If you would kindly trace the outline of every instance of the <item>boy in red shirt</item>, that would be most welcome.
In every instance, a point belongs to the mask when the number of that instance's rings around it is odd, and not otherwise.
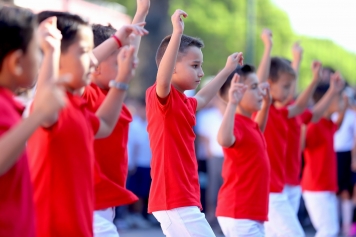
[[[0,236],[14,236],[35,237],[35,216],[33,202],[32,184],[31,184],[26,150],[25,149],[26,141],[39,126],[51,116],[64,106],[65,102],[65,95],[61,89],[54,85],[47,85],[36,97],[36,105],[31,116],[21,121],[21,117],[24,107],[14,100],[14,94],[17,89],[33,87],[40,61],[40,50],[36,31],[37,27],[35,15],[28,10],[15,7],[4,6],[0,4],[0,48],[0,156],[0,188],[1,192],[0,199]]]
[[[201,50],[203,43],[198,39],[183,35],[184,24],[180,16],[187,17],[186,13],[181,10],[176,10],[172,17],[173,34],[164,39],[158,49],[156,59],[158,70],[156,83],[146,91],[148,130],[152,153],[151,170],[152,182],[150,192],[148,212],[153,214],[160,223],[164,234],[168,236],[214,236],[214,233],[201,212],[200,193],[197,168],[197,162],[194,149],[194,143],[195,135],[193,129],[196,111],[202,108],[212,99],[231,73],[243,59],[242,53],[235,53],[228,58],[225,68],[214,79],[198,92],[194,98],[185,97],[184,91],[197,88],[204,74],[202,69],[203,57]]]
[[[38,129],[29,141],[31,175],[34,186],[34,193],[37,222],[37,236],[93,236],[94,186],[94,151],[93,146],[94,138],[103,138],[110,135],[119,117],[123,100],[130,80],[133,76],[134,68],[134,47],[124,47],[117,58],[120,69],[105,100],[94,115],[88,110],[84,100],[79,96],[89,81],[89,76],[93,68],[97,63],[92,53],[93,45],[93,35],[92,30],[88,23],[76,15],[59,12],[41,12],[38,17],[41,24],[41,29],[48,29],[48,33],[43,36],[44,61],[39,76],[39,80],[36,90],[41,91],[44,85],[48,83],[47,76],[57,72],[61,75],[69,73],[73,76],[65,83],[68,99],[68,106],[44,123],[42,128]],[[134,26],[124,26],[115,36],[119,39],[110,39],[101,48],[101,52],[97,54],[99,59],[103,60],[113,48],[117,48],[117,40],[125,44],[129,41],[129,36],[134,30],[140,35],[145,34],[144,30]]]
[[[334,134],[341,124],[346,109],[343,109],[335,124],[331,119],[331,115],[339,110],[342,100],[341,92],[344,88],[344,84],[339,73],[336,73],[331,76],[330,86],[330,90],[328,90],[329,85],[325,84],[319,86],[315,92],[313,97],[315,102],[319,101],[325,95],[327,90],[332,92],[334,96],[333,102],[324,114],[322,119],[316,123],[310,123],[307,128],[304,154],[305,164],[301,185],[303,190],[303,197],[310,217],[314,227],[317,230],[316,237],[327,236],[336,237],[339,233],[338,208],[338,203],[336,193],[338,189],[337,184],[337,162],[333,144]]]
[[[236,237],[253,236],[260,237],[264,236],[264,229],[263,222],[267,221],[268,207],[270,167],[265,140],[262,133],[266,124],[269,108],[271,101],[267,83],[260,84],[253,67],[245,64],[243,67],[236,70],[236,74],[229,77],[220,91],[221,97],[228,102],[220,129],[218,135],[218,141],[224,150],[224,161],[222,174],[224,181],[219,193],[217,209],[216,213],[220,225],[225,236],[230,237]],[[251,118],[253,113],[260,110],[255,122]]]
[[[94,149],[96,161],[100,169],[100,181],[95,184],[95,202],[94,223],[94,236],[118,236],[117,229],[113,222],[115,207],[130,204],[138,200],[138,199],[133,193],[126,189],[126,183],[128,172],[128,153],[127,149],[129,124],[132,120],[132,116],[125,104],[123,104],[120,116],[111,135],[104,139],[95,140],[94,145]],[[110,56],[99,64],[92,75],[92,81],[90,85],[86,87],[82,96],[88,102],[88,107],[92,112],[96,112],[104,100],[110,89],[109,85],[110,80],[114,79],[118,71],[117,58],[120,49],[116,49]],[[97,47],[105,41],[115,34],[116,30],[110,26],[94,25],[92,26],[94,37],[94,46]],[[150,0],[137,0],[137,12],[133,21],[133,24],[145,21],[149,8]],[[135,51],[137,55],[141,36],[137,36],[134,41]]]

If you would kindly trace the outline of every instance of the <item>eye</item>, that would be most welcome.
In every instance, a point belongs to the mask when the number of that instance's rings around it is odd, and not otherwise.
[[[257,84],[253,84],[252,86],[251,84],[251,89],[257,89],[258,85]]]
[[[191,66],[195,69],[199,67],[199,65],[195,64]]]

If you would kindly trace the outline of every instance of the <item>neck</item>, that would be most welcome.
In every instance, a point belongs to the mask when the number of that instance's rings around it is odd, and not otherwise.
[[[237,106],[236,111],[236,113],[244,116],[250,118],[252,117],[252,113],[247,111],[247,110],[244,109],[239,106]]]
[[[109,89],[108,85],[104,85],[104,84],[100,82],[100,80],[94,77],[93,77],[91,81],[91,82],[95,84],[100,88],[105,90],[109,90]]]
[[[0,75],[0,87],[6,88],[7,89],[13,92],[14,94],[15,92],[18,87],[15,85],[14,80],[10,80],[12,79],[3,75]]]
[[[173,83],[172,84],[176,90],[177,90],[181,93],[184,94],[185,90],[181,89],[180,87]]]
[[[279,109],[280,108],[284,107],[286,105],[284,104],[283,103],[278,101],[274,101],[274,106]]]

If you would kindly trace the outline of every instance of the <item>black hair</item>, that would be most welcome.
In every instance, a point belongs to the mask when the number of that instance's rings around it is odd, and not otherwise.
[[[329,84],[323,83],[324,84],[319,84],[315,90],[313,96],[314,103],[317,103],[325,94],[329,88],[330,86]]]
[[[204,44],[202,40],[198,38],[193,37],[186,35],[183,34],[181,37],[181,40],[179,48],[179,53],[184,53],[187,48],[192,47],[196,47],[200,49],[204,47]],[[158,67],[164,54],[166,50],[171,39],[171,35],[167,36],[162,40],[162,41],[157,50],[156,57],[156,61]]]
[[[322,69],[327,71],[331,74],[334,74],[335,72],[335,71],[332,67],[328,66],[324,66]]]
[[[242,81],[245,81],[250,73],[255,73],[255,67],[251,65],[247,64],[246,64],[242,66],[239,66],[230,74],[225,82],[219,91],[219,95],[222,97],[227,93],[230,87],[231,83],[232,80],[236,72],[240,77]]]
[[[57,17],[57,27],[61,32],[62,36],[61,45],[61,50],[62,52],[66,52],[66,51],[69,47],[76,39],[78,31],[81,26],[89,26],[88,22],[86,21],[78,15],[72,14],[66,12],[48,11],[42,11],[44,12],[40,12],[37,16],[39,24],[40,23],[48,18],[53,16]]]
[[[294,70],[291,66],[291,65],[286,59],[278,57],[272,57],[271,59],[269,76],[269,80],[270,80],[273,82],[277,82],[279,79],[281,73],[285,73],[290,74],[290,75],[295,77],[296,75],[295,71]]]
[[[106,26],[99,24],[93,24],[92,27],[93,34],[94,36],[94,46],[96,47],[98,46],[111,37],[116,31],[117,30],[110,25]]]
[[[0,4],[0,70],[1,70],[3,62],[6,56],[10,53],[19,49],[26,53],[29,45],[33,37],[36,26],[36,18],[34,14],[29,10],[17,7],[9,6],[5,6]]]

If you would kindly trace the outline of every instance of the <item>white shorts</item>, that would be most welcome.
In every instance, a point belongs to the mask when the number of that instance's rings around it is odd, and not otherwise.
[[[207,221],[204,214],[195,206],[185,207],[177,208],[169,210],[153,212],[154,217],[159,221],[163,232],[165,236],[172,237],[192,237],[190,236],[199,237],[215,237],[215,235]]]
[[[335,193],[325,191],[315,192],[308,191],[304,191],[303,196],[307,210],[311,219],[312,224],[317,231],[315,237],[334,237],[338,236],[339,231],[338,214],[338,203],[337,198]]]
[[[265,235],[263,222],[260,222],[247,219],[236,219],[228,217],[217,217],[220,226],[223,232],[226,237],[264,237]]]
[[[116,227],[113,222],[115,215],[114,208],[108,208],[106,209],[94,211],[93,226],[94,237],[119,237],[119,235]]]
[[[269,212],[268,217],[269,221],[265,223],[265,231],[267,237],[305,237],[305,234],[301,226],[296,214],[289,203],[286,194],[282,193],[270,193],[269,198]]]
[[[298,185],[285,185],[283,192],[284,193],[287,195],[287,198],[292,208],[295,212],[297,214],[299,210],[301,197],[302,195],[301,187]]]

